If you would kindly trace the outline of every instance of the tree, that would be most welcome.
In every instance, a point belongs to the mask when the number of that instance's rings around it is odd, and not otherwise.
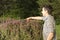
[[[26,18],[26,17],[40,15],[38,14],[39,10],[38,11],[39,6],[37,2],[39,0],[23,0],[25,1],[21,0],[19,0],[17,2],[18,4],[18,8],[20,8],[20,13],[19,11],[20,15],[21,18]]]

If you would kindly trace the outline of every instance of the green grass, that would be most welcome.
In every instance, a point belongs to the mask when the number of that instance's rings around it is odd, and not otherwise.
[[[60,40],[60,25],[56,25],[56,30],[57,36],[57,40]]]

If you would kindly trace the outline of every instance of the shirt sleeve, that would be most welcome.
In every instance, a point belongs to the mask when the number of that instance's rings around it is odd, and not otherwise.
[[[43,22],[45,19],[45,17],[42,17]]]

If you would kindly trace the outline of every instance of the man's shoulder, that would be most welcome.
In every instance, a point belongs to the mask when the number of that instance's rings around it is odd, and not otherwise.
[[[54,19],[54,18],[51,14],[50,16],[49,14],[48,19]]]
[[[54,22],[55,20],[53,16],[51,15],[50,15],[47,20],[51,22]]]

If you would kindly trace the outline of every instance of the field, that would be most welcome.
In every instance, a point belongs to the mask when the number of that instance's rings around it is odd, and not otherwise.
[[[57,40],[60,40],[60,25],[56,25],[56,30],[57,36]]]

